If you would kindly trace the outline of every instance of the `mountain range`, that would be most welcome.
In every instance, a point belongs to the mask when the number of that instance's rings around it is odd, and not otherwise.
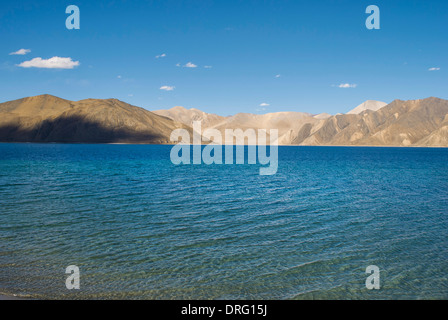
[[[358,146],[415,146],[448,147],[448,101],[432,97],[427,99],[403,101],[396,100],[389,104],[382,102],[369,100],[345,114],[330,115],[324,113],[315,115],[301,112],[282,112],[263,114],[238,113],[232,116],[222,116],[203,112],[197,109],[187,109],[179,106],[166,110],[149,111],[115,99],[89,99],[78,101],[71,101],[48,95],[42,95],[6,102],[0,104],[0,142],[54,142],[87,143],[135,143],[170,144],[170,133],[175,129],[182,128],[187,129],[191,134],[193,121],[202,121],[202,130],[210,128],[217,129],[223,133],[225,129],[273,129],[278,129],[278,144],[283,145]]]
[[[142,108],[136,107],[115,99],[88,99],[75,102],[48,95],[41,95],[21,99],[0,104],[0,141],[7,142],[48,142],[81,143],[141,143],[164,144],[170,143],[169,137],[173,130],[179,128],[192,129],[181,123],[155,114]]]

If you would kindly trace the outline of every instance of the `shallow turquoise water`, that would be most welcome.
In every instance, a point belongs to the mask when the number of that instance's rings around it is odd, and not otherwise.
[[[448,149],[303,147],[279,147],[279,172],[272,176],[260,176],[255,165],[194,165],[174,166],[169,159],[170,146],[115,145],[15,144],[0,144],[0,293],[42,298],[212,299],[448,299]],[[365,268],[376,264],[381,270],[381,290],[370,291],[365,288]],[[69,265],[78,265],[81,271],[81,291],[67,290],[65,268]]]

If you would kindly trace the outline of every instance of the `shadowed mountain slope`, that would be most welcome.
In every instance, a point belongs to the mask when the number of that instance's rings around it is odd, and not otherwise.
[[[192,133],[191,123],[197,120],[202,121],[202,130],[211,128],[219,130],[224,135],[226,129],[253,129],[278,130],[278,144],[283,145],[359,146],[423,146],[448,147],[448,101],[432,97],[427,99],[406,101],[396,100],[385,106],[380,103],[369,101],[361,105],[349,114],[338,114],[334,116],[325,114],[316,116],[307,113],[295,112],[282,112],[260,115],[241,113],[226,117],[206,113],[196,109],[186,109],[182,107],[156,111],[158,114],[136,107],[115,99],[88,99],[75,102],[62,99],[49,95],[43,95],[7,102],[0,104],[0,142],[80,142],[103,143],[148,143],[161,144],[170,143],[171,132],[178,128],[184,128]]]
[[[0,141],[7,142],[77,142],[100,143],[151,143],[158,144],[169,143],[169,138],[172,131],[177,128],[189,128],[185,125],[167,118],[160,116],[141,108],[133,106],[115,99],[90,99],[74,102],[62,99],[49,95],[41,95],[8,102],[0,104]]]

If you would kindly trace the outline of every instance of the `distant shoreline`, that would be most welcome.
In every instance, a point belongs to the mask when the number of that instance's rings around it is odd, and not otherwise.
[[[376,145],[278,145],[278,147],[330,147],[363,148],[404,148],[402,149],[410,148],[414,149],[421,148],[435,148],[444,149],[448,148],[448,146],[414,146]],[[174,146],[178,144],[166,144],[144,143],[112,143],[90,142],[24,142],[0,141],[0,144],[52,144],[75,145],[83,145],[81,144],[90,145],[133,145],[137,146],[149,145]],[[243,145],[246,146],[258,146],[256,145]],[[194,146],[196,144],[190,144],[190,146]],[[202,144],[202,146],[206,146],[208,144]],[[229,146],[227,145],[221,145],[224,146]],[[240,146],[238,145],[232,145],[235,146]]]

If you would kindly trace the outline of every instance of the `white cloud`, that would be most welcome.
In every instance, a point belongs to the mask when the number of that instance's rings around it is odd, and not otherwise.
[[[267,107],[271,105],[267,103],[266,103],[262,103],[258,106],[263,107]]]
[[[438,71],[441,69],[438,67],[431,67],[433,68],[429,68],[428,71]]]
[[[274,77],[276,78],[280,78],[281,76],[282,75],[278,74]]]
[[[191,63],[193,62],[188,62],[188,63],[184,65],[184,67],[191,68],[196,68],[197,66],[198,65]]]
[[[204,66],[204,68],[211,69],[213,67],[211,66]]]
[[[79,61],[74,61],[69,57],[65,58],[56,56],[49,59],[43,59],[39,57],[33,59],[28,61],[25,61],[18,65],[19,67],[28,68],[34,67],[37,68],[63,69],[72,69],[80,64]]]
[[[161,89],[160,90],[168,91],[172,91],[176,88],[173,86],[163,86],[159,88]]]
[[[337,87],[342,88],[356,88],[357,86],[357,84],[353,84],[346,83],[338,85],[337,86]]]
[[[123,77],[120,75],[118,75],[117,78],[120,79]]]
[[[29,49],[21,49],[15,52],[10,53],[9,55],[24,55],[32,51]]]
[[[157,55],[155,58],[157,59],[166,57],[166,54],[164,53],[160,55]]]
[[[176,67],[181,67],[181,65],[182,64],[178,63],[177,62]]]

